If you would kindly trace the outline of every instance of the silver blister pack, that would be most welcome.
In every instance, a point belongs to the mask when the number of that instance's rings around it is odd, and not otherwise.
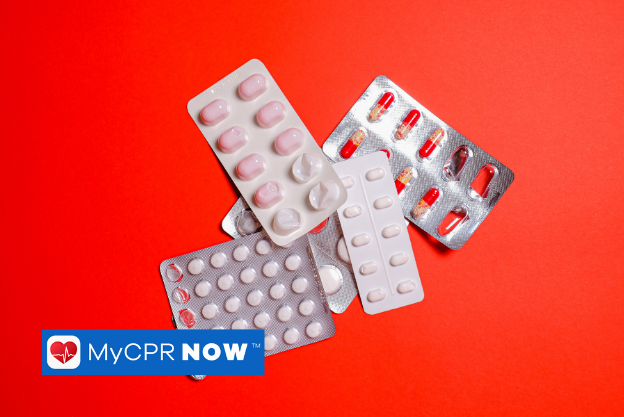
[[[163,261],[160,265],[160,272],[174,317],[176,328],[181,329],[230,329],[259,328],[265,330],[265,356],[271,355],[332,337],[335,333],[335,327],[330,309],[313,259],[308,237],[304,236],[296,240],[286,249],[272,243],[266,232],[262,231],[225,243]]]
[[[336,162],[382,150],[388,154],[390,164],[400,195],[403,212],[406,218],[451,249],[461,248],[487,216],[514,180],[514,173],[508,168],[441,120],[385,76],[378,76],[357,101],[323,145],[324,153]],[[407,122],[410,118],[418,120],[411,130]],[[394,100],[389,103],[387,92],[394,94]]]
[[[326,221],[308,233],[309,240],[313,256],[322,281],[325,286],[325,291],[330,309],[336,313],[343,313],[356,296],[358,292],[351,264],[337,213],[335,211]],[[222,221],[223,230],[235,239],[260,231],[262,227],[242,196],[235,204]]]

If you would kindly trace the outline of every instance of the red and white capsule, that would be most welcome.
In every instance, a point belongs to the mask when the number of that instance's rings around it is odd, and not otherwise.
[[[436,202],[439,198],[441,194],[437,188],[433,187],[427,191],[418,204],[414,207],[412,211],[412,215],[414,218],[418,218],[426,214]]]
[[[376,122],[380,120],[380,119],[385,113],[395,99],[395,94],[391,91],[386,91],[383,95],[378,101],[375,106],[371,111],[368,116],[368,120],[371,122]]]
[[[405,188],[414,175],[414,172],[412,168],[408,167],[406,167],[397,178],[395,181],[395,186],[398,194],[402,194],[401,193]]]
[[[421,117],[421,113],[417,110],[413,108],[404,119],[399,127],[395,133],[395,137],[397,140],[401,140],[405,139]]]
[[[429,157],[440,143],[441,143],[445,136],[445,131],[441,128],[437,128],[433,133],[427,141],[423,145],[420,149],[418,154],[420,158],[425,159]]]
[[[351,157],[364,140],[366,138],[367,132],[365,128],[360,128],[356,130],[345,144],[341,150],[340,154],[343,158],[347,159]]]

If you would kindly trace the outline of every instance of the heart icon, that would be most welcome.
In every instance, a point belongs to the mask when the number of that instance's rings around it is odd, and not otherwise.
[[[63,343],[57,341],[53,343],[50,347],[50,353],[59,361],[64,364],[75,356],[77,352],[77,347],[75,343],[70,341]]]

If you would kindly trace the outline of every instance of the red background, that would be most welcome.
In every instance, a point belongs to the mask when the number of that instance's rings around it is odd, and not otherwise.
[[[6,2],[2,6],[2,154],[2,246],[5,334],[1,349],[3,373],[0,392],[3,411],[18,414],[96,413],[271,415],[312,414],[355,415],[501,415],[612,416],[624,414],[624,278],[622,263],[624,44],[624,4],[620,1],[444,1],[430,2],[194,2]],[[471,240],[459,251],[441,251],[411,225],[410,233],[426,296],[422,303],[374,316],[365,315],[357,298],[343,315],[334,315],[338,334],[327,341],[267,358],[263,377],[210,377],[198,384],[185,377],[41,377],[41,328],[169,329],[171,315],[157,266],[164,259],[229,240],[218,225],[238,196],[185,109],[187,101],[253,57],[263,61],[320,145],[376,75],[385,74],[442,119],[515,171],[515,182]]]

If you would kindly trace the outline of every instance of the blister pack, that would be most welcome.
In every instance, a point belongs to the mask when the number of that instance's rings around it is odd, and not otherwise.
[[[279,245],[286,245],[306,233],[332,214],[346,200],[346,192],[323,153],[262,62],[253,59],[188,102],[188,111],[210,146],[272,240]]]
[[[335,334],[334,322],[313,260],[307,235],[299,238],[285,249],[274,245],[266,233],[262,231],[225,243],[163,261],[160,265],[160,271],[174,317],[177,329],[235,329],[256,328],[265,330],[265,352],[266,356],[326,339]]]
[[[446,124],[386,77],[379,75],[366,90],[332,133],[323,146],[324,151],[334,162],[350,160],[382,149],[387,154],[405,217],[451,249],[461,248],[487,216],[513,181],[514,175],[511,170]]]
[[[347,189],[348,195],[347,201],[338,209],[338,213],[364,310],[367,314],[375,314],[422,301],[424,296],[417,267],[398,196],[386,154],[382,152],[375,152],[355,159],[333,164],[334,168]]]
[[[343,313],[358,293],[347,248],[337,213],[335,211],[331,216],[309,232],[308,236],[314,260],[331,310],[336,313]],[[243,198],[239,198],[222,222],[222,227],[226,233],[236,239],[258,231],[262,228]]]

